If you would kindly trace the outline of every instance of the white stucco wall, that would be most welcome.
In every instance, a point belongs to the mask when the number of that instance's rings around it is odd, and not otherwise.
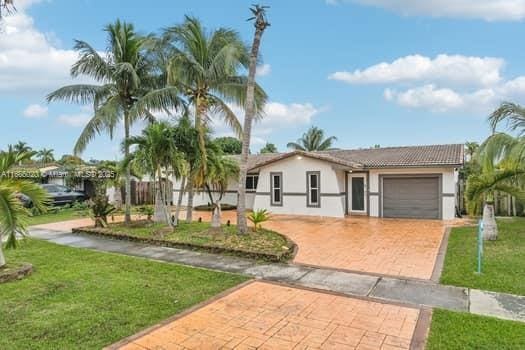
[[[370,216],[380,216],[380,204],[379,197],[380,185],[379,183],[380,175],[397,174],[440,174],[442,177],[442,194],[444,194],[442,198],[442,215],[444,220],[449,220],[455,218],[455,212],[457,175],[457,171],[453,168],[401,168],[397,169],[375,169],[369,171],[369,189],[370,195],[369,199],[370,203]]]
[[[335,170],[330,163],[307,157],[293,156],[271,164],[260,169],[257,193],[254,204],[254,209],[266,209],[275,214],[288,214],[321,216],[344,217],[345,213],[345,196],[342,194],[345,189],[344,182],[345,176],[343,170]],[[307,207],[307,193],[306,174],[309,171],[320,171],[320,191],[321,195],[320,199],[321,203],[320,207]],[[282,180],[282,186],[283,198],[281,206],[272,206],[270,192],[270,172],[281,172],[283,177]]]

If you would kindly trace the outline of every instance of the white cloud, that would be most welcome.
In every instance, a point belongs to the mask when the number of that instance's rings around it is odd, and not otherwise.
[[[79,113],[77,114],[63,114],[58,116],[57,119],[58,122],[67,126],[74,127],[78,128],[86,125],[90,118],[90,114]]]
[[[48,115],[48,108],[44,106],[42,106],[38,104],[30,104],[23,112],[24,117],[33,119],[37,119],[45,117]]]
[[[53,34],[46,34],[39,31],[35,28],[33,19],[24,12],[25,8],[38,1],[26,1],[17,2],[18,13],[5,17],[0,25],[0,92],[7,93],[37,93],[44,94],[63,85],[71,83],[69,72],[71,65],[76,61],[78,56],[74,50],[65,50],[55,47],[54,43]]]
[[[489,21],[509,21],[522,20],[525,16],[525,0],[425,0],[326,0],[327,3],[333,5],[347,2],[351,2],[383,8],[405,15],[411,16],[418,15],[437,17],[462,18],[469,19],[481,19]]]
[[[315,116],[323,111],[323,109],[316,107],[310,103],[295,103],[287,104],[276,102],[268,102],[265,107],[265,111],[264,118],[256,122],[252,130],[252,144],[265,144],[269,135],[278,130],[286,128],[301,128],[302,126],[310,124]],[[233,132],[220,120],[213,119],[212,126],[215,136],[234,136]],[[242,122],[244,118],[244,112],[240,107],[230,105],[231,109],[238,118]]]
[[[343,71],[336,72],[330,75],[329,79],[341,81],[352,84],[376,84],[410,82],[443,82],[454,84],[487,86],[497,83],[501,80],[500,72],[505,63],[503,59],[490,57],[475,57],[469,56],[440,54],[434,58],[418,55],[410,55],[399,58],[390,63],[384,62],[370,66],[362,70],[354,70],[353,72]]]
[[[271,72],[271,66],[268,64],[263,64],[259,66],[258,66],[256,70],[256,75],[259,76],[265,76],[270,74]]]
[[[401,106],[409,108],[427,109],[436,112],[458,111],[471,112],[486,114],[492,110],[500,103],[505,100],[520,100],[525,98],[525,76],[521,76],[512,80],[489,87],[476,90],[458,91],[448,88],[439,88],[432,84],[407,89],[403,91],[399,91],[389,88],[385,89],[384,93],[384,97],[387,101],[391,101]]]

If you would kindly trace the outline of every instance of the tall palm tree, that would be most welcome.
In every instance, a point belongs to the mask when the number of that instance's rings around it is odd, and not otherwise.
[[[474,155],[479,148],[479,143],[475,142],[465,142],[465,149],[468,160],[472,159]]]
[[[174,169],[180,172],[180,168],[184,163],[183,155],[176,147],[174,140],[172,127],[168,122],[163,121],[150,124],[147,128],[143,130],[142,135],[138,136],[133,136],[124,141],[128,145],[136,145],[138,149],[129,156],[131,160],[138,162],[145,169],[150,173],[156,183],[155,190],[155,203],[154,222],[162,222],[171,225],[170,211],[167,205],[167,186],[164,186],[163,178],[167,179]]]
[[[51,149],[44,148],[37,152],[37,155],[39,159],[39,160],[44,166],[49,163],[53,162],[55,160],[53,154],[54,150],[52,149]]]
[[[467,180],[467,185],[465,194],[469,203],[469,211],[473,213],[478,211],[479,206],[483,205],[484,238],[490,240],[496,240],[498,233],[495,218],[494,208],[495,192],[505,193],[515,197],[519,201],[525,202],[525,137],[514,137],[510,135],[502,133],[495,133],[488,138],[479,148],[475,156],[481,167],[481,172],[471,174]]]
[[[75,154],[79,154],[84,151],[88,143],[98,134],[107,133],[112,137],[117,126],[123,121],[125,139],[130,138],[130,129],[133,123],[141,119],[151,121],[155,119],[151,111],[166,110],[179,107],[181,103],[177,90],[171,87],[159,86],[159,80],[155,76],[156,72],[150,61],[146,59],[145,48],[146,39],[136,34],[133,25],[128,23],[118,21],[105,27],[108,37],[108,48],[106,54],[101,54],[85,41],[76,40],[75,48],[80,54],[80,59],[71,67],[71,74],[74,78],[84,74],[101,84],[93,85],[81,84],[62,87],[48,95],[47,101],[63,101],[81,104],[92,103],[94,108],[94,114],[85,127],[75,145],[74,150]],[[125,222],[129,223],[131,219],[131,173],[128,166],[125,175]],[[129,157],[129,144],[124,145],[124,157]]]
[[[239,233],[244,234],[248,231],[246,215],[246,191],[245,186],[248,169],[248,159],[251,137],[251,130],[253,121],[256,115],[256,84],[255,82],[256,68],[262,36],[266,28],[270,26],[266,16],[266,6],[254,5],[250,10],[254,16],[248,20],[250,21],[254,20],[255,31],[249,61],[249,72],[246,90],[245,115],[242,136],[242,149],[241,154],[238,187],[237,220],[237,224]]]
[[[29,153],[33,150],[32,149],[26,142],[22,141],[18,141],[13,147],[13,150],[18,153],[26,153],[26,157],[27,157],[27,153]]]
[[[166,29],[163,49],[167,52],[166,56],[170,57],[167,73],[169,83],[184,92],[194,114],[195,126],[199,133],[199,147],[203,157],[206,158],[206,133],[212,118],[218,118],[224,121],[240,136],[242,126],[230,106],[234,105],[244,107],[246,102],[246,88],[248,79],[239,73],[240,68],[248,68],[248,51],[237,32],[226,28],[220,28],[208,33],[198,19],[186,16],[183,24]],[[190,176],[188,180],[188,208],[186,220],[190,222],[192,218],[193,196],[193,180]],[[255,105],[257,111],[261,111],[267,96],[260,87],[255,86]],[[206,170],[206,162],[202,162],[199,176],[203,177]]]
[[[46,210],[46,205],[48,202],[48,195],[46,191],[35,183],[30,181],[7,177],[0,176],[0,268],[4,266],[6,263],[2,248],[3,237],[7,237],[6,248],[17,248],[17,235],[25,236],[27,232],[26,225],[26,219],[29,213],[23,206],[19,196],[25,196],[32,203],[33,207],[42,212]],[[4,174],[8,172],[19,163],[29,158],[33,154],[29,152],[17,152],[10,146],[6,152],[0,152],[0,174]]]
[[[287,144],[287,147],[295,150],[308,151],[322,151],[329,150],[332,148],[332,144],[338,139],[334,136],[332,136],[325,138],[324,132],[322,129],[312,126],[302,137],[295,142],[291,142]]]

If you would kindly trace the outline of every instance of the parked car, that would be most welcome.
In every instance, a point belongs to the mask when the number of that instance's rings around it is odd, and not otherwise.
[[[48,192],[54,205],[71,204],[78,201],[80,202],[86,200],[87,196],[82,192],[74,191],[70,189],[65,186],[53,184],[42,184],[41,186]]]

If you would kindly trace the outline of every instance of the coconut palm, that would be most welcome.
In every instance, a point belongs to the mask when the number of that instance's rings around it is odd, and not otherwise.
[[[266,6],[254,5],[250,10],[254,16],[248,20],[250,21],[254,20],[255,31],[249,61],[249,72],[246,91],[245,115],[242,136],[242,149],[241,154],[238,187],[237,220],[238,232],[243,234],[248,231],[246,215],[246,191],[245,186],[248,169],[248,159],[250,144],[252,123],[256,115],[256,84],[255,82],[256,68],[262,36],[266,28],[270,26],[266,16]]]
[[[465,150],[467,157],[468,160],[471,160],[476,152],[479,148],[479,143],[475,142],[466,142],[465,145]]]
[[[6,248],[17,248],[17,235],[25,236],[27,232],[26,225],[26,219],[29,213],[20,200],[20,196],[25,196],[35,209],[44,212],[48,201],[48,195],[46,191],[35,183],[30,181],[0,175],[0,268],[6,264],[5,258],[3,254],[2,246],[3,238],[7,236]],[[28,159],[33,154],[30,152],[17,152],[10,146],[6,152],[0,152],[0,174],[4,174],[8,173],[19,163]]]
[[[52,149],[43,148],[43,149],[37,152],[37,154],[36,154],[39,159],[39,160],[44,166],[49,163],[53,162],[55,160],[53,154],[54,150]]]
[[[48,95],[47,101],[63,101],[83,104],[92,103],[94,108],[93,116],[88,122],[77,141],[74,148],[75,154],[79,154],[84,151],[88,143],[98,134],[107,133],[112,137],[117,126],[123,121],[125,139],[129,138],[131,126],[139,119],[153,121],[154,117],[151,111],[168,110],[179,107],[182,103],[175,88],[159,86],[159,80],[155,76],[156,72],[150,61],[146,59],[145,50],[146,40],[136,34],[132,24],[118,21],[105,27],[108,37],[108,51],[102,55],[86,42],[77,40],[75,46],[80,55],[79,60],[71,67],[71,74],[74,78],[84,74],[97,82],[101,85],[90,85],[84,84],[65,86]],[[128,167],[125,176],[125,222],[129,223],[131,219],[131,174]],[[124,157],[129,156],[129,144],[124,145]]]
[[[195,126],[199,133],[199,147],[203,157],[206,158],[206,134],[213,117],[223,120],[239,135],[241,134],[241,125],[231,106],[245,107],[247,78],[239,73],[239,69],[248,67],[248,51],[237,32],[227,28],[220,28],[208,33],[198,19],[186,16],[182,24],[169,28],[165,32],[163,41],[167,44],[163,48],[170,59],[168,70],[168,82],[172,85],[183,91],[194,114]],[[266,95],[260,87],[255,86],[255,111],[260,112],[266,99]],[[186,220],[191,221],[193,201],[193,180],[190,176],[188,180],[188,208]],[[205,175],[207,162],[200,163],[203,168],[198,170],[200,177]]]
[[[483,205],[484,238],[490,240],[496,240],[498,233],[495,218],[494,207],[495,193],[505,193],[515,197],[519,201],[525,201],[525,137],[514,137],[510,135],[502,133],[495,133],[488,138],[479,148],[475,156],[480,165],[481,172],[471,174],[467,180],[467,185],[465,194],[469,203],[469,211],[473,213],[478,212],[480,205]]]
[[[324,131],[312,125],[306,133],[304,133],[302,137],[295,142],[291,142],[287,144],[287,147],[295,150],[308,151],[322,151],[329,150],[332,148],[332,144],[338,139],[334,136],[331,136],[325,139]]]
[[[137,149],[129,156],[129,161],[134,161],[139,163],[153,178],[156,183],[155,190],[155,210],[153,220],[156,222],[162,222],[171,225],[170,211],[167,205],[167,188],[163,183],[163,178],[168,178],[174,168],[177,172],[181,172],[180,168],[184,162],[183,155],[176,147],[174,140],[173,129],[167,121],[156,122],[151,124],[143,130],[142,135],[129,137],[125,142],[128,146],[136,145]]]

